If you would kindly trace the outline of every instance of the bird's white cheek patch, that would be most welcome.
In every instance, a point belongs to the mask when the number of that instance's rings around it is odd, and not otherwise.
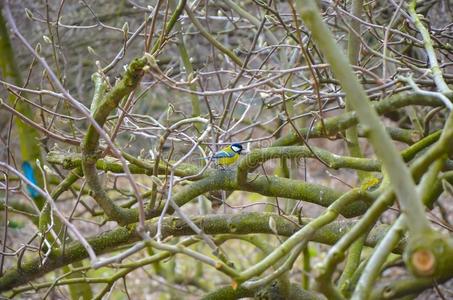
[[[234,146],[232,146],[233,151],[238,152],[239,152],[240,149],[238,147]]]

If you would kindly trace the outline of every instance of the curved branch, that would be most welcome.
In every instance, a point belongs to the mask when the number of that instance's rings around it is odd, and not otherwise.
[[[290,236],[299,229],[295,219],[291,221],[277,214],[269,213],[245,213],[233,215],[210,215],[192,218],[193,222],[207,234],[219,234],[228,233],[240,235],[255,233],[276,234],[269,226],[269,218],[271,217],[275,220],[277,233],[282,236]],[[6,291],[40,277],[56,269],[83,259],[87,258],[87,252],[79,242],[72,242],[63,250],[59,248],[54,251],[43,264],[41,259],[37,257],[22,264],[19,268],[8,269],[0,279],[0,292]],[[142,239],[135,229],[137,224],[126,227],[120,227],[88,239],[89,244],[97,254],[112,252],[120,246],[132,243]],[[353,227],[356,221],[342,221],[329,224],[317,231],[309,240],[331,245],[336,243],[349,229]],[[183,220],[172,217],[166,217],[162,225],[162,237],[191,235],[195,233]],[[364,244],[373,248],[388,229],[388,225],[382,225],[373,229]],[[157,233],[157,222],[147,220],[146,224],[151,236]],[[405,246],[402,242],[395,250],[399,254]],[[309,223],[310,219],[302,219],[303,225]]]
[[[116,205],[108,196],[104,190],[97,174],[96,163],[98,156],[97,150],[99,145],[99,139],[100,135],[94,126],[90,125],[88,129],[82,144],[82,167],[88,185],[93,192],[93,197],[102,208],[109,218],[116,221],[121,224],[126,224],[134,222],[138,217],[138,210],[122,208]],[[126,72],[123,77],[109,93],[105,95],[101,102],[94,106],[96,109],[93,113],[94,120],[102,127],[106,121],[110,113],[118,106],[120,101],[137,87],[144,73],[143,69],[147,63],[147,59],[144,57],[135,59],[131,62]]]
[[[370,299],[380,299],[378,300],[387,299],[400,299],[405,296],[417,294],[429,288],[430,288],[436,284],[440,284],[446,281],[451,277],[448,276],[435,280],[428,278],[417,278],[411,277],[401,278],[397,280],[393,280],[382,284],[376,288],[373,289]]]
[[[421,105],[437,107],[443,105],[443,102],[434,96],[422,95],[415,93],[411,93],[403,92],[387,98],[373,105],[374,108],[377,114],[381,115],[409,105]],[[303,128],[299,129],[302,135],[307,136],[312,138],[317,137],[325,137],[324,129],[328,136],[335,136],[340,132],[352,126],[357,125],[359,121],[356,112],[348,112],[334,117],[328,118],[324,120],[324,128],[320,121],[317,121],[311,130],[308,128]],[[299,140],[298,136],[294,131],[274,141],[273,146],[284,146],[296,144]]]
[[[273,147],[254,150],[242,159],[241,160],[238,166],[238,184],[245,184],[247,180],[247,173],[266,161],[275,158],[292,158],[296,159],[307,158],[315,158],[315,155],[323,160],[329,167],[334,169],[347,168],[369,171],[380,171],[380,163],[376,160],[363,158],[351,157],[337,155],[323,149],[311,146],[309,150],[306,146],[290,146],[286,147]]]

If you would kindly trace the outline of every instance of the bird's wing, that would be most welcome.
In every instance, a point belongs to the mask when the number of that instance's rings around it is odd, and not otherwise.
[[[229,158],[234,157],[235,153],[233,152],[228,152],[223,150],[221,151],[220,151],[214,154],[213,158],[227,158],[227,157]]]

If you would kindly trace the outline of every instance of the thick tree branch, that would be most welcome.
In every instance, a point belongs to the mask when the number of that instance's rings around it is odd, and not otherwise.
[[[241,235],[253,233],[275,234],[269,226],[269,218],[272,217],[275,221],[278,234],[284,236],[290,236],[299,229],[296,219],[289,220],[277,214],[263,213],[245,213],[232,215],[210,215],[192,218],[193,222],[207,234],[223,234],[227,233]],[[87,254],[83,246],[78,242],[71,242],[64,250],[60,249],[53,251],[44,265],[39,257],[22,263],[20,267],[7,270],[0,280],[0,291],[7,291],[12,288],[26,283],[56,269],[77,261],[87,258]],[[120,227],[87,240],[97,254],[107,253],[115,250],[118,246],[129,244],[141,240],[141,236],[136,232],[136,224],[126,227]],[[333,244],[354,225],[356,221],[343,221],[332,223],[318,230],[309,240],[327,244]],[[194,234],[191,228],[182,220],[172,217],[166,217],[163,222],[162,231],[163,238],[174,236],[181,236]],[[365,244],[373,248],[389,227],[385,225],[374,228],[368,237]],[[155,235],[157,231],[156,221],[147,221],[146,225],[151,235]],[[401,243],[396,251],[401,252],[405,244]],[[303,224],[308,224],[311,220],[303,218]]]

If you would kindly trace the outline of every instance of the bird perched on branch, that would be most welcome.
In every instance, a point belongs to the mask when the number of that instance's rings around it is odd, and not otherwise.
[[[243,150],[243,146],[242,145],[237,143],[233,143],[217,152],[211,157],[215,160],[216,160],[218,165],[222,167],[230,165],[234,163],[238,160],[239,156]]]

